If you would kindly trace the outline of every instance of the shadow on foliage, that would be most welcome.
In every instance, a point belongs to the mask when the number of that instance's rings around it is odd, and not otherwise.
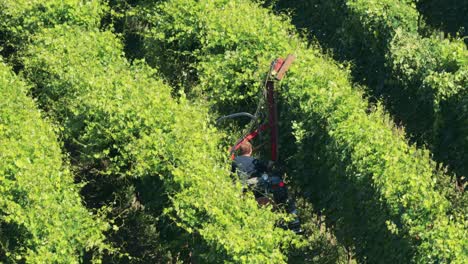
[[[468,13],[468,1],[450,0],[441,1],[429,0],[424,0],[422,1],[417,1],[417,10],[421,13],[428,24],[435,28],[439,28],[453,36],[460,34],[460,36],[466,36],[468,32],[468,19],[465,17]],[[468,46],[468,39],[465,39],[465,42]]]
[[[375,24],[372,33],[365,29],[356,14],[351,14],[344,0],[317,0],[297,1],[273,0],[266,3],[278,12],[290,12],[293,24],[299,29],[305,32],[310,42],[319,41],[321,45],[330,50],[334,58],[340,61],[352,61],[353,65],[352,75],[354,80],[365,85],[366,89],[366,96],[371,103],[381,101],[397,125],[404,126],[410,142],[422,147],[431,149],[437,161],[448,165],[451,172],[455,172],[460,179],[468,172],[468,168],[463,164],[468,159],[462,155],[465,151],[459,147],[467,145],[463,141],[463,118],[455,115],[464,112],[454,103],[460,96],[441,103],[442,112],[438,116],[447,120],[439,121],[435,112],[438,106],[434,102],[438,95],[433,94],[438,91],[428,86],[423,97],[416,87],[425,87],[423,75],[413,79],[409,82],[400,81],[394,75],[388,58],[390,45],[393,38],[391,29],[378,28],[383,25]],[[427,16],[431,15],[432,22],[452,14],[449,22],[436,22],[450,24],[460,23],[468,20],[460,18],[461,14],[466,15],[466,7],[460,3],[456,5],[451,1],[434,4],[435,1],[420,1],[419,9],[426,12]],[[444,62],[437,71],[453,73],[457,70]],[[396,18],[389,18],[389,23],[404,23]],[[443,122],[443,126],[438,127],[439,122]],[[440,17],[433,15],[440,12]]]
[[[291,179],[298,190],[313,203],[316,215],[326,215],[325,224],[333,232],[340,244],[353,250],[358,263],[395,263],[400,262],[409,263],[414,253],[414,243],[408,235],[401,230],[402,225],[398,216],[392,216],[385,202],[378,199],[379,193],[372,184],[372,175],[352,175],[352,172],[346,171],[344,164],[353,164],[347,153],[342,153],[334,148],[335,143],[327,134],[326,125],[324,121],[317,127],[318,116],[304,117],[304,112],[293,110],[298,109],[290,106],[283,114],[285,120],[305,120],[304,127],[311,128],[304,136],[301,141],[296,141],[290,123],[283,123],[280,129],[282,133],[281,144],[284,162],[290,170]],[[386,223],[391,223],[400,229],[398,234],[392,233]],[[335,162],[339,159],[343,162]]]

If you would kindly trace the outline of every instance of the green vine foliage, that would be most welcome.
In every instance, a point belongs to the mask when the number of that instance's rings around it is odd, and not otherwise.
[[[325,46],[332,49],[335,57],[341,60],[352,60],[356,64],[353,73],[355,78],[369,86],[368,96],[382,100],[397,122],[403,122],[411,139],[421,145],[428,145],[437,160],[449,166],[452,171],[458,174],[459,178],[468,175],[466,153],[468,143],[464,134],[458,134],[463,123],[455,123],[448,113],[461,108],[452,104],[451,96],[468,87],[467,77],[468,73],[468,51],[461,39],[441,40],[436,35],[423,37],[422,31],[427,30],[416,8],[414,1],[378,0],[335,0],[331,1],[281,1],[275,6],[279,9],[291,8],[294,14],[294,23],[301,28],[305,28]]]
[[[427,142],[431,143],[437,159],[449,165],[460,176],[466,176],[468,172],[468,165],[466,155],[466,147],[468,143],[466,136],[466,121],[459,117],[468,116],[463,105],[457,105],[458,98],[466,96],[466,89],[468,85],[468,52],[464,43],[460,42],[452,42],[431,38],[421,38],[398,29],[390,45],[391,52],[388,56],[392,57],[389,61],[396,81],[400,84],[404,92],[403,96],[399,96],[394,91],[392,97],[408,105],[413,104],[419,105],[418,110],[424,110],[420,113],[414,113],[414,122],[421,125],[419,133],[425,137]],[[429,117],[430,121],[422,124],[417,121]],[[452,114],[457,112],[459,116]],[[429,116],[423,117],[424,113]]]
[[[153,54],[157,54],[157,57],[148,56],[144,59],[150,60],[154,59],[153,63],[164,75],[172,85],[175,90],[182,89],[187,92],[187,96],[197,101],[201,100],[199,99],[212,101],[216,98],[222,98],[216,101],[216,109],[225,113],[230,113],[230,111],[245,111],[245,107],[254,111],[259,85],[255,80],[248,80],[244,79],[240,80],[239,85],[242,86],[237,92],[232,92],[228,89],[217,91],[215,90],[212,94],[204,89],[199,89],[193,85],[197,80],[197,72],[195,68],[190,68],[189,61],[194,61],[195,57],[189,57],[192,52],[185,52],[183,57],[177,53],[176,47],[161,47],[157,45],[149,49]],[[305,232],[310,236],[307,240],[307,247],[303,247],[291,253],[288,260],[291,263],[300,263],[304,261],[311,261],[318,263],[335,263],[346,258],[341,245],[336,243],[334,239],[327,239],[331,234],[323,234],[325,230],[319,230],[315,218],[309,216],[314,212],[303,212],[308,217],[302,218],[302,222]],[[138,30],[146,26],[144,23],[140,23],[139,19],[133,16],[133,12],[139,12],[136,10],[125,10],[118,6],[111,5],[112,9],[116,8],[125,14],[124,17],[126,17],[124,34],[137,34]],[[134,50],[134,43],[127,43],[127,48],[131,53],[126,55],[131,57],[135,57],[135,55],[144,54],[144,50]],[[244,36],[245,45],[253,46],[257,45],[255,35]],[[240,61],[246,70],[250,70],[252,63],[256,63],[249,57],[245,57],[247,61]],[[220,79],[220,81],[230,82],[228,88],[236,87],[236,80],[234,75],[229,79]],[[186,23],[196,25],[199,24],[191,17],[185,17],[191,21]],[[275,30],[274,25],[270,25],[263,31],[266,35],[268,30]],[[218,78],[223,77],[218,75],[205,76],[208,78],[213,77]],[[230,128],[232,134],[237,134],[235,129]],[[200,6],[194,5],[187,8],[200,8]],[[218,43],[213,43],[219,46],[219,50],[222,51],[222,46]],[[139,3],[137,6],[140,8],[146,3]],[[226,45],[230,45],[230,41],[226,41]],[[242,76],[234,71],[232,71],[236,75]],[[231,140],[237,140],[231,135]],[[243,71],[240,67],[235,70]],[[245,92],[249,93],[249,95],[242,94]],[[252,90],[252,86],[257,88]],[[141,43],[136,46],[142,46]],[[181,41],[179,39],[173,41]],[[263,52],[260,48],[259,52]],[[266,62],[266,66],[270,62]],[[229,93],[228,97],[225,93]],[[216,65],[224,66],[220,64]]]
[[[16,1],[4,0],[0,0],[0,30],[2,33],[0,36],[0,42],[4,56],[8,56],[15,51],[28,40],[34,32],[42,28],[64,23],[79,25],[85,27],[92,28],[100,25],[101,17],[107,9],[99,0],[91,0],[87,1],[75,0],[67,0],[63,1],[21,0]]]
[[[141,262],[164,263],[172,260],[183,259],[190,253],[187,246],[190,236],[180,228],[174,227],[167,217],[161,217],[161,212],[169,201],[163,187],[152,190],[159,195],[153,195],[154,199],[159,201],[153,207],[157,208],[158,213],[149,213],[144,211],[138,199],[137,185],[149,185],[136,181],[130,181],[126,178],[99,174],[99,169],[94,168],[91,163],[79,163],[80,159],[75,157],[79,148],[71,148],[70,141],[65,141],[65,151],[72,151],[71,165],[74,169],[76,180],[83,183],[81,193],[88,208],[98,209],[104,206],[110,209],[107,220],[113,224],[113,229],[105,234],[109,242],[119,247],[119,251],[126,254],[118,256],[113,252],[105,252],[102,259],[106,262]],[[15,68],[20,69],[23,65],[15,58],[18,50],[23,48],[37,31],[60,24],[75,25],[89,29],[98,27],[106,7],[99,1],[2,1],[2,9],[0,13],[2,17],[1,37],[5,54],[9,56],[9,60],[13,62]],[[164,239],[176,236],[181,239],[175,240]],[[158,183],[152,183],[153,187]],[[47,110],[47,106],[42,107]]]
[[[171,97],[171,89],[161,81],[155,79],[155,73],[141,61],[130,65],[124,58],[120,41],[110,32],[89,31],[69,26],[58,26],[43,31],[33,37],[32,43],[25,48],[20,57],[24,67],[23,73],[34,86],[33,90],[38,96],[39,103],[64,127],[64,139],[71,154],[81,165],[92,167],[98,175],[109,175],[131,180],[136,178],[149,185],[140,186],[139,192],[144,199],[142,203],[150,214],[155,213],[154,207],[160,194],[154,192],[162,188],[156,184],[162,184],[170,202],[162,213],[172,218],[173,222],[188,232],[202,237],[209,247],[204,254],[204,261],[215,262],[223,261],[248,263],[283,262],[287,260],[280,249],[296,241],[292,233],[275,227],[275,222],[282,216],[265,209],[259,209],[255,200],[248,197],[244,199],[239,185],[233,185],[225,166],[219,146],[220,134],[210,125],[206,108],[202,105],[189,104],[182,96],[178,102]]]
[[[94,137],[101,134],[100,122],[108,122],[107,111],[100,108],[95,112],[88,112],[88,109],[72,110],[59,104],[56,100],[62,100],[61,103],[76,106],[76,97],[75,83],[84,84],[78,87],[93,89],[93,85],[123,86],[124,91],[140,85],[150,87],[164,84],[152,81],[154,72],[145,66],[136,65],[135,69],[128,71],[129,65],[119,56],[123,55],[120,43],[109,33],[105,33],[99,50],[91,51],[95,44],[92,36],[87,38],[89,49],[80,50],[85,53],[73,53],[77,59],[82,56],[87,59],[76,60],[83,72],[88,71],[87,64],[99,58],[95,71],[90,72],[100,76],[93,79],[86,75],[80,76],[86,79],[101,80],[98,84],[88,83],[84,80],[75,80],[73,75],[68,75],[69,79],[56,80],[40,72],[34,74],[38,83],[32,91],[39,100],[39,104],[64,126],[65,147],[71,153],[73,164],[83,180],[88,181],[82,191],[90,207],[99,207],[105,204],[114,205],[112,212],[115,218],[114,232],[109,235],[113,242],[123,246],[128,253],[125,258],[118,261],[145,262],[155,262],[180,261],[189,255],[193,258],[200,258],[214,262],[231,259],[237,262],[257,261],[262,263],[266,259],[271,262],[283,262],[284,258],[279,250],[279,243],[288,248],[293,234],[276,229],[273,225],[280,216],[264,210],[258,210],[251,201],[243,210],[235,210],[239,195],[231,192],[235,197],[227,200],[227,205],[221,203],[221,209],[212,204],[220,197],[213,198],[211,203],[206,203],[203,198],[196,201],[196,207],[214,208],[209,215],[200,210],[192,207],[187,210],[179,207],[189,205],[174,198],[176,192],[188,184],[163,184],[162,176],[167,175],[166,181],[170,181],[173,176],[168,176],[176,166],[167,169],[163,166],[151,167],[162,171],[141,172],[155,177],[144,177],[138,174],[132,174],[135,153],[140,151],[134,146],[130,151],[130,138],[140,138],[140,131],[156,128],[157,124],[147,120],[143,122],[135,113],[120,112],[121,116],[113,116],[113,129],[119,129],[115,133]],[[14,22],[3,27],[5,42],[14,43],[8,55],[16,55],[14,51],[22,49],[24,54],[26,41],[15,41],[26,39],[31,40],[40,27],[32,26],[21,19],[28,13],[35,22],[46,28],[53,28],[55,24],[77,25],[82,29],[96,28],[102,11],[106,8],[98,2],[89,2],[71,1],[64,5],[63,1],[54,3],[37,1],[32,3],[20,5],[6,2],[4,16]],[[203,117],[188,116],[178,120],[179,127],[183,126],[181,122],[186,121],[187,125],[194,124],[199,131],[212,130],[202,123]],[[69,64],[59,57],[48,54],[47,62],[51,63],[51,69],[58,70],[53,65]],[[173,149],[178,142],[170,141],[169,137],[159,137],[161,146],[151,142],[153,148],[165,147],[165,139],[169,140]],[[253,224],[244,224],[231,220],[240,215],[256,220],[247,220]],[[180,160],[177,153],[171,154],[168,147],[165,160]],[[195,224],[213,229],[212,233],[202,234]],[[165,126],[157,127],[157,133],[165,133],[172,127],[165,122]],[[233,233],[244,234],[225,237],[218,242],[217,238],[229,230]],[[122,72],[123,76],[110,79],[111,83],[102,81],[108,79],[107,70],[111,71],[115,77]],[[226,173],[222,167],[214,171],[210,170],[211,174],[218,173],[223,180]],[[204,196],[219,191],[209,184],[213,189],[200,191]],[[92,96],[104,96],[108,92],[112,92],[111,88],[107,88]],[[75,37],[71,49],[77,49],[82,43]],[[228,218],[232,214],[222,215],[228,210],[240,211],[232,218]],[[68,43],[69,34],[58,39],[59,43]],[[174,221],[190,232],[180,232],[180,228],[174,228]],[[191,150],[203,152],[203,147],[194,145]],[[15,65],[22,69],[24,60],[20,58]],[[169,116],[173,114],[172,110],[164,108],[162,112]],[[250,232],[247,230],[257,228],[252,225],[256,225],[264,231]],[[83,118],[97,118],[96,122],[84,122]],[[157,160],[159,153],[148,151],[146,158],[155,154]],[[207,248],[206,241],[199,241],[200,235],[209,242],[211,249]],[[172,200],[175,207],[163,210]],[[63,53],[68,53],[70,45],[64,45]],[[228,221],[221,219],[205,220],[209,217],[215,218],[227,217]],[[47,89],[47,96],[42,89],[49,86],[57,89]],[[158,99],[170,101],[166,94]],[[87,114],[71,120],[70,115],[81,115]],[[200,216],[192,216],[192,220],[188,222],[189,215],[196,213]],[[9,30],[12,26],[27,30]],[[217,233],[213,232],[224,227],[228,229]],[[191,111],[199,106],[192,106],[185,110]],[[184,133],[185,129],[179,129],[174,133]],[[117,63],[110,70],[108,63]],[[88,5],[94,8],[87,9],[81,5]],[[129,85],[125,84],[126,78],[131,80]],[[191,165],[186,164],[185,173]],[[121,107],[114,104],[112,109]],[[176,219],[168,221],[168,216]],[[151,93],[156,96],[160,91]],[[234,189],[229,182],[228,188]],[[127,98],[117,97],[121,101]],[[262,218],[262,214],[266,214],[267,218]],[[193,122],[197,117],[200,122]],[[175,215],[169,212],[180,212]],[[219,220],[218,224],[210,223]],[[106,261],[117,261],[113,258]],[[49,16],[43,12],[54,14]],[[154,105],[160,101],[152,101]],[[153,110],[161,110],[153,106]],[[82,93],[90,92],[84,89]],[[213,143],[218,141],[213,137]],[[86,145],[82,142],[92,142]],[[198,200],[193,196],[192,201]],[[102,149],[103,144],[108,147]],[[181,213],[185,210],[190,213]],[[239,228],[245,229],[242,233]],[[167,122],[174,121],[169,118]],[[150,122],[151,128],[147,127]],[[145,140],[152,138],[148,136]]]
[[[103,219],[88,212],[82,204],[78,186],[73,183],[73,177],[63,160],[59,144],[50,123],[43,120],[41,115],[32,99],[26,96],[28,88],[24,82],[14,75],[11,69],[1,62],[0,67],[0,128],[0,253],[0,261],[7,263],[80,263],[86,251],[93,249],[103,250],[108,249],[103,232],[108,229],[108,225]],[[100,256],[95,256],[97,262]]]
[[[439,173],[427,150],[418,150],[406,142],[403,132],[397,129],[379,106],[371,111],[362,97],[362,93],[352,87],[347,70],[322,54],[318,48],[309,49],[296,35],[290,23],[247,0],[225,1],[201,1],[173,0],[154,5],[143,5],[135,11],[140,23],[149,29],[142,34],[146,50],[146,58],[150,63],[171,69],[167,76],[173,79],[191,77],[189,83],[198,85],[190,92],[207,97],[218,110],[235,109],[240,105],[251,105],[257,92],[263,75],[268,69],[269,62],[277,56],[295,52],[297,59],[283,85],[280,95],[283,138],[281,148],[283,157],[297,182],[306,191],[321,205],[338,229],[337,236],[353,244],[360,260],[370,262],[406,263],[411,261],[418,263],[435,263],[442,262],[461,263],[467,258],[466,225],[461,212],[453,212],[450,203],[442,194],[435,190],[439,180],[444,187],[448,177]]]

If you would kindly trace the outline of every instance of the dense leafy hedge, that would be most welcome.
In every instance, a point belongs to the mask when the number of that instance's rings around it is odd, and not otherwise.
[[[437,159],[449,164],[460,176],[468,176],[468,158],[467,153],[468,139],[466,135],[466,122],[461,117],[468,115],[464,106],[455,103],[459,97],[463,97],[468,85],[468,52],[463,42],[455,42],[451,43],[447,40],[443,41],[432,38],[420,38],[412,34],[397,30],[390,47],[391,50],[389,64],[394,75],[393,79],[401,86],[401,90],[391,92],[392,100],[400,100],[408,106],[414,104],[418,106],[411,109],[413,116],[406,122],[413,122],[413,126],[418,124],[418,134],[431,144]],[[403,90],[403,96],[397,94]],[[456,111],[459,116],[453,116]]]
[[[466,228],[461,220],[457,222],[447,215],[450,211],[450,203],[433,188],[437,180],[434,162],[430,160],[428,151],[419,151],[406,143],[402,132],[396,129],[379,107],[367,115],[368,105],[362,100],[361,93],[351,88],[346,71],[329,59],[318,54],[317,50],[307,49],[294,34],[291,25],[247,0],[225,1],[202,1],[174,0],[155,5],[141,5],[137,13],[140,23],[138,27],[146,26],[148,30],[143,34],[146,48],[146,57],[151,63],[169,65],[167,75],[172,79],[194,80],[197,86],[192,93],[205,95],[220,110],[233,105],[248,104],[258,89],[258,85],[271,60],[288,52],[294,52],[298,57],[281,90],[283,131],[291,128],[296,140],[294,145],[285,134],[282,147],[283,158],[293,160],[291,168],[297,167],[292,176],[321,203],[346,239],[353,242],[361,261],[378,262],[384,260],[390,262],[445,262],[462,263],[466,256]]]
[[[286,247],[293,237],[291,233],[274,227],[278,216],[268,210],[258,209],[254,199],[242,199],[239,186],[233,186],[226,168],[217,165],[223,152],[218,149],[219,135],[208,123],[208,116],[202,105],[191,105],[181,98],[179,104],[171,98],[169,86],[154,79],[154,72],[140,62],[132,66],[123,58],[121,42],[110,32],[86,31],[75,27],[61,26],[53,29],[45,30],[33,37],[33,43],[26,48],[21,57],[24,67],[24,75],[35,85],[34,92],[38,95],[39,101],[64,128],[64,138],[68,148],[81,165],[94,167],[98,174],[118,177],[142,179],[146,184],[157,183],[153,178],[160,178],[171,202],[170,207],[165,209],[165,214],[172,216],[175,223],[191,233],[199,234],[211,246],[204,261],[267,262],[284,262],[285,258],[279,248]],[[161,187],[149,185],[138,190],[147,199],[144,204],[150,212],[159,195],[153,192]]]
[[[73,182],[73,177],[62,161],[61,150],[51,124],[43,120],[32,99],[26,96],[27,87],[2,61],[0,63],[0,139],[0,261],[7,263],[23,262],[30,263],[77,263],[81,262],[84,252],[93,248],[106,249],[103,232],[107,229],[108,225],[99,217],[92,216],[81,203],[81,199],[78,193],[79,189]]]
[[[106,8],[99,0],[91,0],[87,1],[75,0],[60,1],[56,0],[51,1],[33,0],[20,0],[16,1],[2,0],[0,3],[0,31],[2,32],[0,36],[0,44],[5,55],[9,55],[16,50],[27,41],[32,33],[42,28],[64,23],[73,24],[91,28],[99,25]]]
[[[462,126],[462,123],[453,125],[454,120],[443,114],[454,110],[444,108],[457,106],[445,103],[450,97],[468,86],[468,52],[462,40],[442,41],[432,36],[423,39],[418,32],[421,27],[418,13],[412,1],[387,0],[383,1],[370,0],[336,0],[332,1],[280,1],[278,8],[294,8],[296,24],[300,27],[305,27],[325,45],[334,49],[335,56],[341,59],[350,59],[356,61],[355,77],[369,85],[371,95],[383,99],[386,106],[398,122],[402,121],[413,139],[419,143],[429,145],[437,160],[449,165],[459,176],[468,174],[465,167],[459,165],[468,163],[466,152],[468,145],[466,135],[458,134],[450,128]],[[440,148],[448,144],[452,151],[458,148],[459,152],[455,153],[446,152],[447,148]]]
[[[278,217],[268,212],[256,210],[256,206],[251,201],[244,207],[245,215],[254,217],[258,221],[265,221],[263,228],[264,232],[256,230],[253,236],[246,228],[242,235],[228,236],[223,240],[218,242],[215,238],[221,234],[215,232],[201,235],[209,240],[212,250],[207,249],[203,242],[198,240],[199,230],[195,228],[197,235],[182,233],[176,228],[172,227],[173,223],[167,221],[167,215],[174,215],[167,213],[161,214],[164,207],[168,205],[168,199],[174,199],[173,194],[177,191],[174,185],[169,184],[164,185],[159,177],[134,177],[130,159],[134,157],[120,149],[125,147],[116,144],[127,144],[128,137],[138,136],[140,130],[146,129],[146,124],[141,127],[133,127],[133,116],[127,116],[132,120],[127,123],[116,119],[125,119],[121,116],[117,116],[113,121],[119,123],[119,132],[112,135],[108,134],[92,139],[86,137],[92,137],[101,133],[97,127],[89,128],[94,132],[87,132],[83,135],[79,134],[86,125],[77,117],[74,121],[69,120],[70,108],[62,107],[55,100],[75,102],[76,89],[83,88],[82,86],[73,88],[75,80],[65,85],[68,80],[55,81],[47,78],[40,81],[52,86],[57,85],[67,88],[61,91],[52,89],[47,90],[48,96],[44,95],[44,89],[33,89],[33,94],[39,98],[39,102],[45,110],[55,110],[55,119],[60,120],[64,126],[65,147],[71,154],[74,166],[80,173],[80,177],[89,182],[83,188],[83,193],[92,207],[99,207],[105,204],[114,205],[113,215],[117,216],[116,223],[121,225],[118,232],[111,235],[113,241],[124,247],[131,254],[129,261],[158,262],[177,261],[187,257],[198,258],[197,254],[203,253],[205,259],[215,258],[219,259],[252,260],[268,257],[276,258],[271,261],[280,262],[284,260],[278,246],[279,241],[284,241],[283,245],[287,248],[290,234],[283,239],[284,232],[273,234],[273,224]],[[84,3],[79,1],[71,1],[63,5],[63,1],[53,2],[38,1],[28,5],[22,5],[4,12],[7,18],[19,22],[6,23],[2,31],[11,33],[5,34],[5,41],[14,43],[13,48],[8,55],[25,45],[26,41],[13,41],[21,39],[31,39],[39,27],[24,25],[21,16],[31,14],[32,19],[45,28],[52,27],[56,24],[78,25],[82,29],[90,29],[96,27],[100,18],[101,11],[105,9],[98,1]],[[102,73],[96,79],[119,82],[127,78],[138,78],[129,85],[122,84],[127,90],[139,85],[146,86],[148,90],[153,85],[163,85],[158,82],[151,81],[149,85],[147,82],[153,74],[149,68],[137,66],[132,72],[128,70],[129,65],[121,58],[122,48],[118,42],[109,32],[102,36],[100,49],[92,51],[94,34],[98,34],[94,31],[87,39],[90,49],[78,50],[74,55],[79,58],[82,51],[85,58],[79,61],[84,72],[88,70],[86,64],[98,58],[103,59],[96,62],[96,71],[92,71],[88,74]],[[191,234],[195,224],[212,228],[208,219],[205,223],[205,218],[211,216],[199,211],[203,215],[187,224],[187,217],[181,216],[186,228]],[[226,212],[207,203],[202,199],[197,200],[197,207],[210,206],[215,211],[211,213],[218,217]],[[52,67],[68,63],[58,56],[51,56],[48,60]],[[107,59],[117,64],[110,70],[115,76],[114,80],[109,80],[107,74]],[[209,169],[213,175],[219,173],[219,177],[226,176],[226,172],[221,169]],[[232,221],[232,232],[241,233],[238,221]],[[271,240],[258,249],[258,241],[264,240],[265,235]],[[237,194],[230,192],[237,199],[231,199],[225,202],[232,205],[239,199]],[[82,43],[74,37],[72,49],[79,47]],[[91,141],[96,140],[99,144],[84,145],[80,140]],[[183,119],[193,124],[194,117],[187,114]],[[79,118],[96,118],[92,114],[101,116],[100,113],[94,113]],[[180,212],[185,210],[176,203],[174,211]],[[20,28],[26,27],[25,31],[10,30],[12,26]],[[68,34],[57,40],[67,43],[66,37],[72,36]],[[203,118],[197,115],[199,122],[194,125],[202,126]],[[158,132],[163,133],[167,132],[167,128],[158,127]],[[181,137],[187,137],[183,129],[178,129],[177,133],[182,133]],[[17,66],[23,67],[24,59],[19,59]],[[169,172],[158,171],[151,174],[162,175]],[[200,190],[204,196],[214,191]],[[167,156],[173,155],[179,160],[184,158],[178,156],[176,152]],[[80,9],[83,4],[88,5],[89,9]],[[104,150],[99,147],[107,144],[111,144]],[[5,5],[6,8],[16,6],[12,3]],[[266,214],[270,218],[261,218],[261,214]],[[229,229],[228,222],[218,225],[224,225]],[[243,210],[237,210],[230,208],[241,214]],[[170,109],[164,109],[167,116]],[[158,232],[160,228],[164,229],[162,234]],[[124,142],[114,141],[125,138]],[[189,212],[194,213],[194,208],[190,208]],[[45,77],[38,73],[35,77]],[[165,152],[170,152],[172,148],[167,148]],[[43,12],[47,12],[54,15],[49,16]],[[250,235],[249,240],[242,237]],[[199,130],[206,129],[204,124]],[[191,165],[186,164],[185,171]],[[68,52],[65,45],[63,52]],[[77,76],[67,75],[72,79]],[[137,152],[137,149],[132,149],[132,153]],[[121,72],[123,67],[122,76],[117,77]],[[82,114],[75,111],[72,114]],[[118,261],[114,258],[108,261]],[[194,196],[191,201],[198,199]],[[106,123],[107,120],[98,119]],[[127,125],[131,127],[125,131]],[[217,143],[210,143],[211,147]],[[139,80],[140,75],[145,77]],[[148,153],[149,156],[157,153]],[[233,186],[228,185],[231,191]],[[77,35],[87,35],[83,33]],[[161,91],[153,92],[157,94]]]

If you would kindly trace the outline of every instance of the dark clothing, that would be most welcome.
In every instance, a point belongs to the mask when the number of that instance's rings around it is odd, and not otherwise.
[[[232,171],[233,173],[237,171],[238,175],[242,178],[241,174],[246,175],[248,180],[248,178],[256,177],[260,177],[262,173],[267,171],[267,166],[261,161],[255,158],[248,156],[237,156],[234,160],[232,164]]]

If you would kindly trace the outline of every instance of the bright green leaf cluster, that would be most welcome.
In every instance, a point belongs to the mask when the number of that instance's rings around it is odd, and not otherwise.
[[[64,23],[78,25],[85,27],[91,28],[99,26],[102,16],[107,8],[100,0],[54,0],[50,1],[34,0],[20,0],[16,1],[4,0],[0,0],[0,31],[3,33],[0,37],[0,43],[7,54],[16,50],[27,42],[32,34],[36,31],[42,28]]]
[[[0,223],[1,227],[0,238],[0,258],[9,262],[44,263],[79,263],[85,252],[93,248],[106,249],[103,232],[109,227],[102,219],[91,215],[82,204],[79,189],[73,182],[73,177],[68,169],[63,165],[60,146],[49,122],[44,121],[33,100],[27,97],[27,87],[4,63],[0,62],[0,137]]]

